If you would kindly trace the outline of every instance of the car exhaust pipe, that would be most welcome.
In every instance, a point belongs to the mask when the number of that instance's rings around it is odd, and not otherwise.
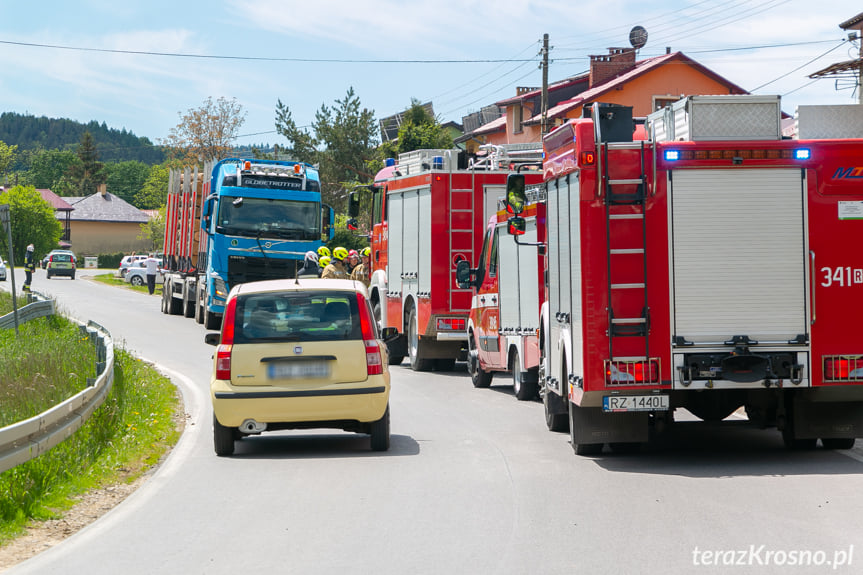
[[[246,419],[239,427],[240,431],[246,434],[259,434],[267,429],[267,424],[258,422],[253,419]]]

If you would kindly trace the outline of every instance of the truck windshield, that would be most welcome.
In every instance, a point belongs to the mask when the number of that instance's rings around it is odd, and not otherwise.
[[[321,211],[319,202],[253,198],[238,198],[224,197],[220,204],[216,231],[220,233],[253,237],[270,237],[299,240],[320,240],[320,223]]]

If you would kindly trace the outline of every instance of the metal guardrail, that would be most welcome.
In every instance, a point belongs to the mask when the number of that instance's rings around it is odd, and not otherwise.
[[[36,416],[0,429],[0,473],[39,456],[66,439],[79,429],[102,403],[113,385],[114,375],[114,354],[113,341],[109,332],[97,323],[91,321],[86,324],[78,322],[80,330],[89,336],[96,348],[96,378],[88,379],[88,387],[72,397]],[[30,303],[19,310],[19,323],[52,314],[54,310],[54,301],[48,300]],[[14,327],[12,313],[0,318],[0,327]]]

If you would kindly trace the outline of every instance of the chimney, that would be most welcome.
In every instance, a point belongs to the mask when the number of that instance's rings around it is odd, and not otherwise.
[[[97,187],[97,191],[101,194],[103,198],[106,197],[107,189],[107,185],[103,183],[104,184],[99,184]]]
[[[590,56],[590,68],[589,87],[592,88],[609,80],[618,76],[635,66],[635,48],[609,48],[609,55]]]

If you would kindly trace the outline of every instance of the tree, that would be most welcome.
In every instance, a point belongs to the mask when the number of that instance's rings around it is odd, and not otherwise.
[[[103,164],[98,161],[98,152],[92,136],[89,131],[83,134],[76,153],[80,162],[72,164],[67,171],[66,174],[77,191],[75,195],[86,196],[96,193],[99,185],[106,183],[107,175]]]
[[[390,157],[396,157],[401,153],[422,149],[449,149],[453,147],[452,137],[448,134],[437,120],[422,105],[418,100],[412,98],[411,105],[403,114],[403,122],[400,126],[396,140],[385,142],[380,148],[382,155],[381,160]]]
[[[209,96],[200,108],[190,108],[185,115],[180,116],[181,121],[176,127],[172,128],[167,138],[160,143],[169,147],[174,157],[186,163],[194,164],[221,159],[231,154],[231,143],[237,136],[240,128],[245,121],[246,113],[235,98],[230,100],[222,97],[215,101]]]
[[[59,196],[75,195],[70,179],[64,177],[73,165],[81,161],[73,151],[49,150],[37,150],[29,153],[29,168],[21,174],[22,184],[31,185],[38,189],[50,189]]]
[[[107,175],[106,179],[107,191],[138,207],[135,201],[136,196],[139,194],[150,174],[151,167],[139,161],[125,161],[123,162],[106,164],[105,169]]]
[[[133,204],[140,209],[155,209],[163,207],[166,203],[169,177],[169,169],[164,165],[156,165],[151,167],[148,176],[139,192],[135,196]]]
[[[43,199],[33,186],[15,186],[0,194],[0,204],[9,204],[14,256],[16,265],[23,265],[27,245],[33,243],[37,255],[43,254],[57,247],[62,231],[62,224],[56,219],[54,209],[49,202]],[[2,253],[8,253],[8,235],[3,229],[4,233],[0,234],[0,245],[2,245]]]
[[[161,251],[164,242],[165,226],[165,205],[159,208],[157,214],[145,223],[140,224],[141,233],[136,238],[140,240],[147,240],[151,241],[151,247],[152,251]]]
[[[333,107],[322,106],[315,116],[315,120],[312,126],[314,134],[297,127],[289,108],[278,99],[276,111],[276,130],[288,140],[288,146],[282,149],[297,160],[319,165],[322,184],[322,192],[325,202],[335,206],[344,203],[344,190],[357,182],[368,182],[373,176],[366,163],[374,158],[377,145],[377,125],[373,111],[363,107],[351,86],[342,100],[336,100]]]
[[[18,147],[17,145],[10,146],[0,140],[0,182],[5,181],[5,177],[9,171],[15,160],[15,158]]]

